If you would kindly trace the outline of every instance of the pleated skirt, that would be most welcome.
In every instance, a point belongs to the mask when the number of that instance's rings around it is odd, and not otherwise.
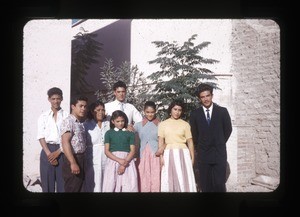
[[[164,160],[164,164],[162,168],[161,175],[161,192],[197,192],[194,172],[192,163],[190,155],[189,149],[173,148],[175,149],[165,149],[163,158]]]

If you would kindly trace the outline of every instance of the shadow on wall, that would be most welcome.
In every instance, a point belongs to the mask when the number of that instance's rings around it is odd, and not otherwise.
[[[101,49],[97,50],[99,55],[97,55],[91,46],[84,47],[87,56],[84,58],[92,58],[93,60],[88,65],[84,66],[82,64],[82,69],[80,69],[80,74],[78,77],[78,67],[80,67],[80,63],[72,62],[71,72],[71,97],[79,94],[87,96],[89,100],[89,103],[96,100],[96,96],[95,94],[96,90],[103,89],[100,79],[100,71],[103,66],[106,59],[112,59],[115,66],[119,66],[122,62],[126,61],[130,62],[131,50],[131,25],[132,19],[122,19],[104,27],[90,33],[94,35],[93,39],[96,44],[100,44]],[[72,61],[74,56],[76,53],[74,50],[76,42],[76,38],[72,42]],[[88,32],[90,30],[84,28],[84,22],[80,25],[82,25],[83,29]],[[79,84],[78,84],[81,77],[85,80]]]

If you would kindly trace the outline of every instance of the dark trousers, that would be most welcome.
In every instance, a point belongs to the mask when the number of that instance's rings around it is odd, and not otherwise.
[[[226,161],[223,163],[210,164],[204,163],[198,163],[199,176],[199,180],[200,186],[202,192],[226,192],[226,184],[225,186],[226,180]]]
[[[80,169],[80,173],[79,174],[75,174],[71,173],[71,169],[69,160],[64,156],[63,161],[63,169],[62,167],[63,176],[65,183],[65,192],[80,192],[84,191],[83,186],[84,179],[85,175],[84,169],[85,165],[85,154],[73,154],[74,157]]]
[[[62,174],[62,172],[63,158],[62,160],[63,153],[61,153],[57,160],[58,160],[58,165],[54,166],[49,163],[47,156],[43,149],[42,150],[40,156],[40,169],[41,183],[42,191],[45,192],[64,192],[64,182]],[[52,152],[56,151],[59,147],[59,145],[55,144],[56,145],[51,144],[47,144],[48,148]]]

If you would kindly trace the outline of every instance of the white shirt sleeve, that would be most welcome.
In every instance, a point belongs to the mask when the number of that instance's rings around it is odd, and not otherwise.
[[[45,138],[45,128],[46,130],[45,122],[45,118],[43,114],[41,114],[38,119],[38,125],[37,140],[38,140],[42,138]]]
[[[134,123],[136,123],[142,121],[142,116],[140,112],[134,107],[133,112],[133,119]]]

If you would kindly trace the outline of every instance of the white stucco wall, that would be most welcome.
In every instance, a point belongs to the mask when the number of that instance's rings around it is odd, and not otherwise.
[[[131,61],[132,65],[137,65],[141,71],[148,75],[152,72],[158,70],[159,65],[149,64],[148,60],[155,60],[157,54],[160,49],[155,47],[152,41],[166,41],[171,42],[176,41],[180,46],[194,34],[198,34],[193,44],[197,45],[205,41],[212,42],[207,47],[202,50],[201,55],[206,58],[211,58],[221,61],[214,65],[207,65],[205,67],[210,69],[217,73],[229,73],[231,65],[230,44],[229,45],[231,34],[231,20],[227,19],[138,19],[132,21],[132,34]]]
[[[50,104],[48,101],[47,90],[52,87],[56,86],[62,89],[64,96],[61,106],[69,113],[70,79],[71,53],[71,20],[31,20],[24,26],[23,37],[23,123],[23,175],[27,175],[32,178],[39,176],[39,160],[41,147],[37,139],[37,120],[39,115],[44,111],[50,109]]]

